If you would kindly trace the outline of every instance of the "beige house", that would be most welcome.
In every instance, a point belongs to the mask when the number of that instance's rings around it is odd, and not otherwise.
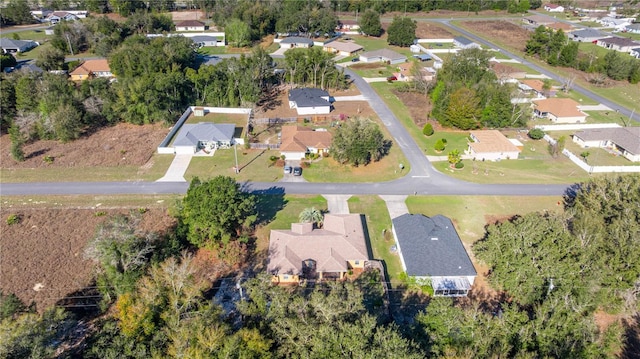
[[[572,137],[573,141],[583,148],[593,147],[610,149],[619,153],[624,157],[633,162],[640,162],[640,127],[619,127],[617,128],[586,129],[575,133]]]
[[[310,128],[292,125],[287,126],[282,126],[280,152],[288,160],[299,160],[304,159],[307,153],[313,153],[322,155],[329,150],[332,140],[332,134],[327,131],[314,130]]]
[[[547,118],[553,122],[558,123],[582,123],[586,122],[587,115],[578,109],[578,103],[572,99],[566,98],[552,98],[536,101],[534,103],[534,116],[540,118]]]
[[[492,161],[508,159],[517,159],[521,149],[508,139],[500,132],[496,130],[479,130],[475,131],[470,131],[470,137],[474,140],[468,144],[467,154],[473,157],[474,160],[487,160]]]
[[[323,49],[328,52],[338,54],[344,56],[350,56],[354,54],[359,51],[363,50],[362,46],[355,43],[335,41],[324,44]]]
[[[197,20],[185,20],[179,22],[175,24],[176,31],[180,32],[191,31],[205,31],[207,26],[203,23]]]
[[[282,284],[295,284],[304,279],[333,280],[342,280],[351,271],[364,268],[365,263],[369,258],[362,222],[361,215],[357,214],[326,214],[324,218],[323,229],[314,228],[313,223],[293,223],[290,230],[271,230],[270,237],[267,271],[273,275],[272,282]]]
[[[105,59],[91,59],[84,62],[70,73],[71,81],[83,81],[92,78],[99,77],[110,78],[114,77],[111,71],[108,61]]]

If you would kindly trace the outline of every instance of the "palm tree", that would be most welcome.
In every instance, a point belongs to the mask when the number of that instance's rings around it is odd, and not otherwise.
[[[323,222],[323,216],[322,212],[314,207],[309,207],[311,208],[307,208],[303,209],[299,216],[299,221],[302,223],[308,223],[310,222],[315,224],[319,227],[321,227]]]

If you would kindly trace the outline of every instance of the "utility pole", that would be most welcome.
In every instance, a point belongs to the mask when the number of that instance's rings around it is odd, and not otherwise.
[[[71,43],[70,42],[70,38],[68,32],[66,35],[67,43],[68,41],[69,50],[72,56],[74,55],[74,54]]]

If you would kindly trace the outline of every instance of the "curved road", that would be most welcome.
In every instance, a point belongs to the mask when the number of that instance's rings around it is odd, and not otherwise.
[[[451,20],[447,19],[429,19],[429,21],[437,22],[454,29],[465,36],[472,39],[477,42],[498,49],[503,53],[512,58],[517,60],[540,73],[562,83],[561,77],[535,64],[528,61],[522,57],[516,55],[503,48],[488,41],[460,27],[450,23]],[[635,121],[640,122],[640,114],[638,110],[634,111],[621,106],[585,88],[577,84],[574,84],[572,89],[593,100],[605,105],[614,110],[618,110],[620,114]]]
[[[344,70],[349,75],[392,135],[395,145],[399,146],[405,155],[410,165],[410,171],[405,177],[393,181],[378,183],[309,183],[283,182],[267,183],[259,182],[243,183],[243,189],[256,193],[323,194],[386,194],[453,195],[560,195],[566,191],[568,185],[511,185],[497,184],[487,185],[464,182],[447,176],[435,170],[420,148],[414,141],[404,127],[374,90],[359,76],[349,69]],[[185,193],[188,187],[188,183],[180,182],[89,182],[35,183],[0,183],[0,195],[38,195],[59,194],[63,195],[86,194],[158,194]]]

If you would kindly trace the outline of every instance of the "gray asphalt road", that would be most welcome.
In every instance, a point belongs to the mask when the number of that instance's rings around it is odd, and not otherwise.
[[[508,56],[519,61],[538,72],[547,76],[557,81],[562,82],[562,79],[557,75],[535,64],[530,62],[524,58],[516,55],[503,48],[481,38],[455,25],[450,23],[450,20],[444,19],[433,19],[432,21],[441,23],[455,30],[479,43],[498,49],[503,53]],[[615,110],[618,110],[621,115],[634,120],[635,121],[640,122],[640,108],[634,110],[625,108],[589,90],[574,83],[573,90],[593,100],[603,104]]]

